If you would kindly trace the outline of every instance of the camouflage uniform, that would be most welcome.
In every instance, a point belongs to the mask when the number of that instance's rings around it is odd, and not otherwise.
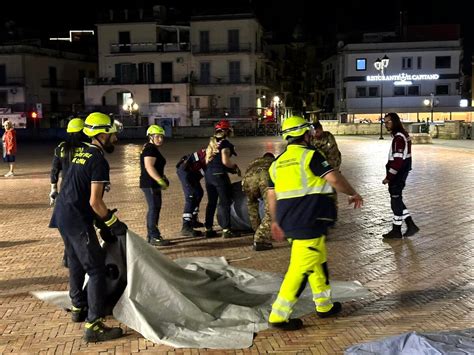
[[[334,169],[339,170],[341,163],[341,154],[339,150],[334,135],[327,131],[323,131],[321,139],[312,138],[311,144],[322,152],[326,158],[328,162]]]
[[[268,169],[274,160],[274,158],[266,157],[258,158],[249,165],[242,181],[242,188],[246,195],[248,200],[248,212],[252,227],[255,232],[254,237],[254,242],[262,242],[271,243],[271,220],[266,193],[268,187],[269,175]],[[263,220],[260,219],[259,212],[259,200],[260,198],[264,200],[265,206],[265,214]]]

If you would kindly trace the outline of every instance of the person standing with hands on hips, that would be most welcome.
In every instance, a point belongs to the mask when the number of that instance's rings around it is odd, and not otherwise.
[[[392,230],[385,234],[383,234],[383,238],[394,239],[398,239],[402,238],[401,226],[404,220],[408,228],[402,237],[408,237],[414,235],[419,231],[402,199],[402,192],[405,186],[406,180],[412,165],[411,144],[411,140],[408,134],[404,128],[399,116],[395,113],[388,113],[384,119],[384,123],[387,130],[392,134],[393,138],[390,149],[388,161],[386,165],[386,176],[382,182],[384,185],[388,183],[388,189],[391,199],[391,208],[393,212],[393,217]]]
[[[312,125],[302,117],[294,116],[286,119],[282,126],[283,139],[288,142],[287,148],[269,167],[270,179],[267,195],[272,222],[271,229],[274,240],[287,238],[291,245],[290,263],[269,317],[269,326],[285,330],[298,330],[304,325],[300,319],[290,317],[296,303],[307,282],[311,286],[317,314],[321,319],[341,312],[341,303],[332,301],[329,279],[325,241],[328,227],[334,220],[336,211],[333,196],[333,188],[349,196],[349,203],[354,204],[354,208],[361,208],[363,200],[341,173],[332,167],[318,150],[311,146]]]
[[[115,123],[108,115],[98,112],[93,112],[86,118],[84,126],[84,133],[93,140],[90,144],[85,142],[86,148],[81,152],[77,152],[71,161],[68,173],[62,185],[63,189],[56,199],[55,206],[50,224],[51,228],[58,228],[64,242],[69,266],[69,292],[72,303],[72,322],[85,322],[84,340],[88,342],[99,342],[114,339],[122,336],[122,329],[118,327],[110,328],[104,324],[106,297],[106,275],[105,254],[97,237],[94,225],[100,226],[102,239],[107,243],[113,243],[117,241],[117,237],[125,235],[128,227],[116,217],[114,213],[106,205],[103,199],[105,187],[110,181],[109,175],[110,167],[103,153],[113,153],[117,139],[116,135],[120,123]],[[83,289],[86,272],[89,277],[86,290]]]
[[[150,244],[156,246],[166,246],[171,244],[169,240],[164,240],[158,228],[160,213],[162,205],[162,191],[169,187],[169,181],[164,174],[164,169],[166,164],[166,160],[158,149],[163,145],[165,133],[165,131],[161,126],[155,125],[151,125],[147,130],[146,134],[149,141],[144,145],[140,155],[140,166],[141,170],[140,179],[140,187],[144,193],[148,207],[146,220],[147,230],[147,239]]]

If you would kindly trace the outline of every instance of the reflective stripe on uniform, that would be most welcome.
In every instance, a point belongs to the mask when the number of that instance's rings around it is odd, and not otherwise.
[[[402,216],[398,216],[394,215],[393,218],[393,224],[396,225],[402,225],[403,218]]]

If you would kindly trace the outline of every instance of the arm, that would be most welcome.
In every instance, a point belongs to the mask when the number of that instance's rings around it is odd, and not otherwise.
[[[363,204],[363,199],[354,189],[342,174],[337,171],[333,170],[322,177],[334,188],[339,192],[341,192],[349,196],[348,202],[350,204],[354,203],[354,208],[360,208]]]
[[[231,159],[231,152],[229,148],[224,148],[223,150],[222,148],[221,154],[223,165],[227,167],[229,169],[235,171],[232,173],[237,173],[239,177],[240,175],[241,177],[241,173],[239,168],[237,164],[233,163]]]
[[[279,241],[284,240],[285,234],[284,236],[284,232],[282,229],[279,225],[276,219],[276,196],[275,192],[273,188],[268,188],[266,193],[267,195],[267,199],[269,208],[269,212],[272,220],[271,229],[273,239]]]
[[[404,161],[405,140],[397,135],[392,142],[392,151],[391,157],[392,159],[388,161],[387,168],[387,175],[383,181],[383,185],[387,183],[394,179],[398,172],[402,168]]]
[[[107,217],[108,213],[108,209],[103,200],[104,184],[104,183],[93,182],[92,184],[91,182],[91,193],[90,200],[89,202],[92,208],[96,215],[100,217],[101,219],[105,219]]]
[[[154,165],[156,161],[156,157],[146,156],[144,158],[144,163],[146,172],[155,180],[157,181],[163,178],[161,177],[155,168]]]

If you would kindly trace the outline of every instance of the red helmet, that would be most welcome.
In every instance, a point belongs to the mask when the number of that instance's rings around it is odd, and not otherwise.
[[[215,129],[218,130],[222,130],[226,129],[227,130],[231,129],[231,126],[229,121],[225,119],[222,119],[215,125]]]

